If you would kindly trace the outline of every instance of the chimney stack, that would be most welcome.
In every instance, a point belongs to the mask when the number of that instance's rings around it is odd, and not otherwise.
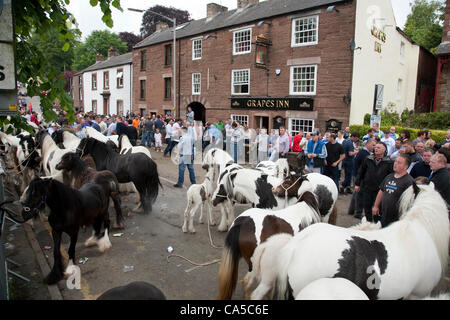
[[[160,21],[159,20],[156,24],[156,31],[162,30],[161,31],[165,30],[169,28],[169,26],[166,22]]]
[[[104,61],[104,58],[102,54],[98,53],[97,52],[95,59],[96,62]]]
[[[110,46],[109,50],[108,51],[108,59],[109,59],[114,56],[118,56],[119,55],[119,51],[118,50],[113,48],[113,46]]]
[[[211,3],[207,4],[207,18],[210,18],[216,14],[220,12],[225,12],[229,9],[227,7],[214,3]]]
[[[237,7],[238,9],[246,7],[249,4],[255,5],[259,4],[259,0],[237,0]]]

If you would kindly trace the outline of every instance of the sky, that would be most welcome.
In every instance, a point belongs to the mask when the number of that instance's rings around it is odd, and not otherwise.
[[[191,19],[201,19],[206,17],[206,7],[208,3],[214,2],[227,7],[229,11],[237,8],[237,0],[121,0],[121,7],[125,10],[122,12],[112,7],[112,14],[114,25],[111,30],[101,21],[102,13],[99,7],[91,7],[88,0],[71,0],[67,8],[75,17],[78,23],[78,26],[82,33],[82,41],[94,30],[103,30],[108,29],[114,33],[118,33],[126,31],[139,35],[143,12],[140,13],[127,10],[126,8],[147,9],[155,5],[162,5],[168,7],[174,7],[183,10],[187,10],[191,15]],[[410,12],[409,0],[392,0],[393,8],[397,24],[402,29],[406,21],[407,16]]]

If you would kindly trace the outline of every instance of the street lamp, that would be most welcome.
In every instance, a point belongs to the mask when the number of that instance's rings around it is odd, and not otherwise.
[[[173,24],[173,95],[174,113],[175,118],[177,113],[177,109],[176,82],[176,18],[171,18],[151,10],[147,10],[131,8],[128,8],[129,11],[133,11],[142,13],[148,11],[152,13],[160,16],[172,22]]]

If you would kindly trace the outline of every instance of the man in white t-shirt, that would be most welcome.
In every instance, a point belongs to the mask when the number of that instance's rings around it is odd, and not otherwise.
[[[383,143],[384,142],[387,148],[387,155],[390,156],[397,150],[395,144],[395,140],[390,137],[390,132],[389,130],[385,130],[384,133],[384,137],[380,139]]]
[[[171,118],[165,127],[166,134],[165,138],[165,142],[167,145],[164,151],[163,155],[166,156],[166,154],[170,151],[171,139],[173,128],[173,123],[175,122]]]

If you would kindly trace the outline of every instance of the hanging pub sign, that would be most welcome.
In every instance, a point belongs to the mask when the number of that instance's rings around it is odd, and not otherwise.
[[[12,4],[11,0],[0,0],[0,115],[6,116],[7,115],[16,115],[18,110],[17,103],[15,56],[14,31],[13,30]]]
[[[245,98],[231,98],[231,109],[245,109],[274,110],[279,111],[286,110],[313,111],[313,106],[314,100],[311,98],[284,98],[262,97],[249,97]]]
[[[268,48],[271,44],[270,40],[269,40],[262,34],[256,37],[255,48],[256,48],[255,53],[255,66],[258,67],[266,68],[267,62],[268,52]]]

